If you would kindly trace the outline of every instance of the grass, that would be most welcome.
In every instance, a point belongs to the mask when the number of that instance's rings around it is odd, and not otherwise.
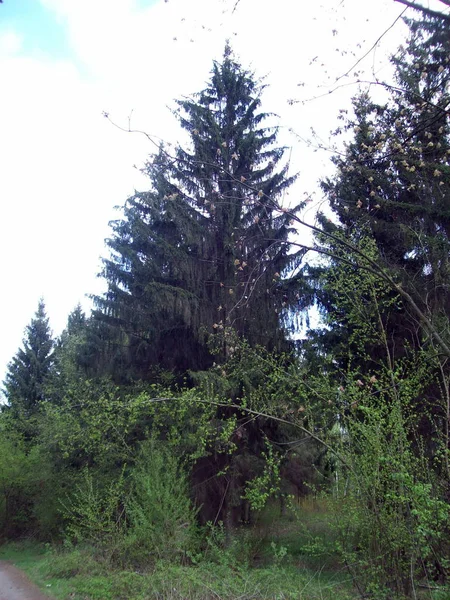
[[[91,548],[78,548],[66,549],[23,542],[3,546],[0,550],[0,558],[9,560],[27,573],[30,578],[48,594],[59,600],[285,600],[351,600],[356,598],[348,575],[328,550],[325,541],[330,532],[326,530],[322,506],[304,504],[298,515],[281,518],[277,506],[269,507],[255,526],[239,530],[229,548],[225,551],[216,537],[200,557],[191,557],[190,564],[183,565],[164,562],[158,562],[145,572],[112,568],[110,563]]]
[[[359,597],[353,588],[349,575],[339,562],[334,550],[334,536],[327,507],[316,500],[310,499],[301,503],[290,516],[280,518],[278,506],[273,505],[268,508],[254,527],[243,528],[237,532],[231,546],[224,550],[216,537],[203,554],[183,565],[165,562],[153,563],[146,571],[126,570],[114,567],[93,548],[65,548],[28,542],[9,544],[0,548],[0,558],[9,560],[27,573],[30,578],[47,593],[57,600],[321,600],[353,600]],[[447,590],[419,593],[418,598],[430,600],[448,600]]]
[[[330,525],[330,513],[324,500],[318,499],[311,496],[302,500],[300,504],[295,504],[292,511],[285,517],[281,518],[275,506],[270,506],[261,517],[259,537],[269,542],[266,546],[265,555],[267,561],[271,553],[275,556],[277,549],[286,548],[286,555],[304,567],[314,570],[326,570],[338,571],[341,565],[336,553],[336,533]]]
[[[349,600],[355,597],[348,586],[342,583],[343,578],[320,570],[315,572],[292,564],[257,567],[240,567],[229,564],[220,564],[204,561],[197,565],[183,566],[161,562],[145,573],[112,569],[107,563],[95,558],[89,549],[65,551],[49,550],[33,544],[11,544],[1,548],[0,557],[9,560],[22,569],[44,590],[58,600],[148,600],[152,599],[187,600],[236,600],[282,600],[286,599],[331,600]]]

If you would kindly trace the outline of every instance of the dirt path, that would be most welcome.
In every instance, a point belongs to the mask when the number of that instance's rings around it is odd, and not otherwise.
[[[0,561],[0,600],[50,600],[49,596],[44,595],[35,585],[28,580],[24,573],[12,565],[4,561]]]

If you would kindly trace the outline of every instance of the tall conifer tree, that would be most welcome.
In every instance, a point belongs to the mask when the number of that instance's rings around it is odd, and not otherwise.
[[[393,60],[396,71],[396,87],[391,89],[391,100],[384,106],[372,102],[366,93],[355,100],[355,119],[347,125],[354,127],[354,139],[347,147],[346,155],[335,160],[338,170],[337,176],[323,185],[333,207],[348,234],[354,235],[359,231],[370,232],[374,237],[385,263],[411,292],[424,311],[445,310],[449,315],[448,288],[450,281],[449,251],[450,247],[450,124],[449,118],[450,96],[449,91],[450,75],[448,22],[437,17],[426,16],[423,20],[409,22],[411,33],[406,46],[401,48]]]
[[[324,221],[324,228],[339,230],[350,242],[358,244],[365,235],[373,238],[378,249],[381,268],[387,269],[411,296],[416,304],[432,323],[438,323],[445,339],[449,340],[448,321],[450,314],[449,292],[450,280],[450,150],[449,93],[450,75],[448,22],[436,16],[425,15],[418,21],[409,21],[410,37],[393,59],[397,85],[388,87],[391,96],[385,105],[374,103],[366,92],[361,94],[354,100],[354,117],[348,119],[342,114],[347,130],[353,130],[353,138],[346,148],[345,155],[336,157],[337,175],[322,184],[340,223],[339,229]],[[397,305],[394,318],[390,318],[390,346],[396,357],[405,351],[405,340],[415,348],[429,334],[415,314],[405,307],[400,311]],[[329,294],[321,294],[324,307],[334,305]],[[377,351],[372,348],[371,355],[376,358]],[[333,336],[325,332],[325,339]]]
[[[124,218],[112,223],[113,235],[107,242],[112,257],[104,262],[104,272],[109,288],[104,297],[97,298],[97,317],[109,323],[119,336],[115,338],[128,350],[130,362],[140,376],[144,376],[151,364],[178,370],[207,368],[213,360],[207,345],[208,336],[230,329],[253,344],[261,344],[271,349],[284,347],[286,337],[280,327],[280,313],[290,300],[280,277],[296,260],[296,254],[289,254],[288,236],[291,230],[288,215],[275,209],[274,199],[279,200],[294,178],[288,177],[286,165],[280,167],[285,149],[276,146],[277,128],[266,125],[269,115],[260,111],[262,86],[232,58],[228,47],[222,62],[214,64],[207,88],[192,98],[180,100],[175,114],[191,141],[186,148],[179,147],[173,157],[164,146],[146,166],[152,189],[129,198],[124,208]],[[215,359],[225,356],[229,349],[225,342]]]
[[[345,154],[336,158],[337,174],[322,185],[340,222],[336,225],[323,219],[324,229],[339,236],[351,245],[370,249],[371,257],[410,297],[406,301],[392,290],[368,294],[362,284],[356,287],[365,311],[358,324],[342,300],[342,289],[335,286],[345,272],[349,272],[348,281],[359,279],[359,266],[365,263],[358,254],[349,252],[349,247],[324,236],[322,240],[333,258],[331,268],[314,272],[319,282],[318,296],[323,307],[334,320],[316,339],[333,354],[333,367],[338,363],[343,374],[352,367],[369,376],[386,364],[397,365],[406,357],[418,356],[427,349],[431,373],[436,370],[427,387],[411,402],[418,420],[417,431],[431,448],[436,432],[448,431],[448,365],[446,359],[440,359],[440,349],[434,341],[426,322],[432,324],[447,345],[450,340],[450,93],[450,39],[447,20],[425,14],[422,19],[410,22],[410,37],[393,59],[396,72],[396,87],[389,86],[390,98],[384,106],[373,102],[367,93],[361,94],[354,102],[354,118],[345,121],[347,128],[354,131],[353,138],[346,148]],[[421,319],[412,307],[411,299],[425,317]],[[368,335],[371,330],[383,329],[381,336]],[[370,306],[376,307],[375,314],[370,315]]]
[[[26,328],[26,336],[23,341],[23,347],[19,349],[9,365],[4,383],[5,387],[6,398],[10,407],[28,416],[34,413],[45,396],[45,385],[48,379],[53,360],[53,341],[43,299],[41,299],[34,317]]]

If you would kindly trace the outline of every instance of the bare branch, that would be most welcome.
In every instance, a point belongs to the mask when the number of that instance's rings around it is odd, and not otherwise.
[[[235,3],[234,7],[232,11],[232,15],[235,12],[241,0],[237,0]]]
[[[354,65],[349,68],[347,72],[340,76],[335,79],[335,83],[336,83],[343,78],[348,76],[369,54],[373,51],[382,39],[396,24],[401,18],[404,14],[408,8],[405,8],[397,17],[394,21],[377,39],[374,43],[365,54],[358,59]]]

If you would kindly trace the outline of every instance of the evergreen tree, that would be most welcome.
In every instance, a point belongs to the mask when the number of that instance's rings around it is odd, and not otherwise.
[[[336,157],[337,175],[323,183],[323,187],[340,222],[339,226],[324,222],[325,229],[343,234],[348,241],[357,246],[364,237],[373,238],[378,249],[380,268],[385,269],[403,286],[429,321],[437,326],[445,339],[449,339],[448,318],[450,314],[449,294],[450,278],[450,124],[448,118],[450,71],[449,59],[450,39],[446,22],[435,16],[425,16],[422,20],[409,22],[411,32],[406,45],[392,58],[396,71],[396,87],[390,87],[391,96],[386,105],[375,104],[365,92],[354,100],[354,118],[347,119],[344,110],[341,116],[345,121],[345,129],[354,131],[354,137],[346,147],[345,155]],[[397,302],[395,310],[391,307],[389,344],[393,359],[405,353],[405,340],[410,347],[418,348],[429,335],[420,320],[406,305],[402,309]],[[344,315],[339,326],[323,333],[323,340],[335,344],[337,335],[345,348],[352,332],[342,327]],[[330,285],[318,293],[326,311],[336,303],[330,295]],[[347,252],[330,243],[327,250],[338,255]],[[375,359],[385,349],[373,347],[367,352]]]
[[[8,404],[12,409],[28,416],[36,412],[40,402],[45,399],[45,386],[49,376],[53,361],[53,341],[43,299],[41,299],[34,317],[25,330],[26,336],[23,341],[23,347],[19,349],[15,357],[10,362],[4,383],[5,387],[5,393]]]
[[[324,231],[336,237],[323,236],[324,247],[334,257],[328,269],[311,270],[318,283],[317,297],[329,319],[329,327],[314,338],[315,349],[327,350],[332,354],[331,370],[345,381],[347,371],[356,371],[361,382],[378,376],[377,372],[427,353],[430,378],[411,400],[408,409],[415,419],[416,450],[425,450],[430,458],[441,437],[448,439],[448,359],[442,357],[426,325],[411,309],[411,305],[393,290],[368,294],[361,284],[355,286],[361,298],[357,319],[348,299],[352,295],[342,287],[343,273],[347,282],[365,280],[358,267],[365,262],[357,253],[349,251],[349,247],[370,248],[370,258],[379,265],[378,272],[385,272],[402,287],[447,344],[450,339],[450,264],[450,125],[448,117],[450,73],[448,24],[438,17],[426,15],[422,20],[409,22],[411,32],[406,45],[394,58],[397,82],[386,105],[375,104],[367,94],[361,94],[354,102],[354,119],[347,120],[346,127],[354,130],[354,137],[347,147],[344,155],[336,158],[337,174],[322,185],[340,222],[338,226],[322,218]],[[335,241],[341,236],[345,244]]]
[[[358,230],[373,235],[385,263],[409,290],[424,312],[449,314],[448,289],[450,282],[449,250],[450,245],[450,123],[448,118],[450,74],[448,26],[444,20],[428,16],[422,20],[409,22],[411,32],[407,45],[392,59],[396,69],[397,88],[392,89],[391,99],[385,106],[377,105],[365,93],[358,97],[354,105],[355,119],[346,124],[355,130],[354,140],[347,146],[346,155],[334,160],[339,172],[334,179],[326,181],[323,186],[330,199],[331,206],[350,235],[357,235]]]
[[[87,344],[87,322],[85,314],[79,303],[69,315],[66,327],[56,342],[54,351],[52,368],[48,378],[46,389],[49,397],[53,403],[58,404],[72,384],[76,385],[80,378],[86,377],[85,353]]]
[[[67,335],[76,335],[82,332],[86,325],[86,316],[82,308],[80,303],[78,303],[72,312],[69,314],[67,324]]]
[[[127,349],[129,361],[138,375],[145,377],[151,365],[178,370],[207,368],[213,360],[207,344],[210,334],[233,331],[253,344],[260,344],[273,349],[285,347],[285,336],[280,327],[280,314],[290,301],[290,296],[280,276],[296,263],[297,254],[289,254],[288,236],[291,231],[288,215],[275,208],[275,199],[279,200],[294,178],[287,175],[287,166],[280,166],[285,149],[276,147],[277,128],[265,125],[269,115],[260,112],[262,86],[232,58],[228,47],[222,63],[214,63],[211,78],[206,89],[189,99],[180,100],[175,115],[191,140],[187,148],[179,147],[173,158],[163,146],[145,168],[151,182],[151,191],[134,194],[124,206],[124,218],[112,223],[113,235],[107,242],[113,256],[104,262],[104,272],[108,285],[106,296],[96,298],[98,319],[112,326],[118,346]],[[231,337],[216,335],[222,342],[215,348],[215,360],[227,357],[232,349]]]

